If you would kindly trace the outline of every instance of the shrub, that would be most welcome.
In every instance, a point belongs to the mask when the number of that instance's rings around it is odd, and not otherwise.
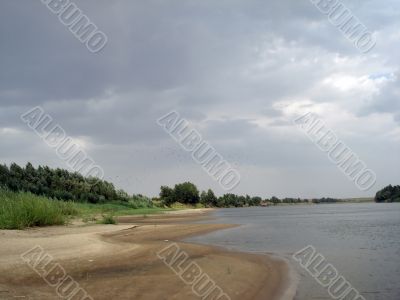
[[[103,224],[110,224],[114,225],[118,223],[117,222],[114,217],[115,216],[109,215],[105,215],[101,216],[103,217],[101,221],[98,223]]]
[[[130,206],[135,209],[142,208],[151,208],[154,206],[152,200],[149,198],[145,196],[138,194],[140,195],[133,195],[131,199],[129,201]]]

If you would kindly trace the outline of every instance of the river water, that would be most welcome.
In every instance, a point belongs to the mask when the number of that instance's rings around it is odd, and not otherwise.
[[[385,204],[365,203],[363,204],[344,204],[298,205],[288,206],[221,209],[216,210],[211,214],[218,219],[209,222],[236,224],[241,224],[242,226],[188,239],[187,241],[216,245],[235,250],[259,253],[272,253],[288,260],[295,271],[299,280],[296,300],[331,299],[326,289],[322,287],[295,261],[291,258],[294,253],[309,245],[314,246],[338,271],[342,275],[368,300],[400,300],[400,204]]]

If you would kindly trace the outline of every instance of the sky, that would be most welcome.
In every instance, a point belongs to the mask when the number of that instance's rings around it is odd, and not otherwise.
[[[48,7],[38,0],[2,0],[0,6],[0,163],[32,164],[68,168],[67,164],[30,128],[19,117],[33,107],[39,106],[57,122],[104,171],[104,178],[129,192],[157,196],[161,185],[172,186],[178,182],[192,181],[202,190],[211,188],[219,195],[225,192],[217,182],[203,170],[181,146],[157,124],[157,119],[171,111],[176,111],[240,173],[241,181],[232,192],[267,197],[358,197],[373,196],[376,191],[389,184],[400,184],[400,1],[365,0],[341,1],[368,29],[376,41],[376,46],[367,53],[361,51],[309,0],[203,0],[199,1],[167,0],[99,0],[73,1],[76,5],[109,39],[101,51],[93,53],[79,41]],[[362,191],[293,123],[293,119],[308,112],[314,113],[376,173],[376,183],[370,190]]]

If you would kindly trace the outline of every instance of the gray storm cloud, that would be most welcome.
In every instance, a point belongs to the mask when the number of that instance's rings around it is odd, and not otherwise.
[[[333,197],[370,195],[375,191],[361,192],[292,124],[292,118],[308,110],[317,113],[377,174],[377,187],[398,183],[400,143],[399,71],[400,3],[396,1],[343,1],[373,33],[377,40],[377,46],[367,54],[360,53],[309,1],[226,1],[157,1],[77,1],[73,2],[108,36],[107,46],[99,53],[90,53],[40,1],[21,1],[5,0],[0,3],[0,162],[45,164],[67,168],[35,134],[20,121],[20,115],[35,106],[41,106],[63,127],[67,134],[79,140],[85,149],[105,169],[105,178],[130,192],[157,195],[160,186],[191,180],[203,189],[211,187],[218,193],[223,192],[157,124],[156,119],[172,110],[177,111],[241,172],[241,182],[234,192],[264,196]]]

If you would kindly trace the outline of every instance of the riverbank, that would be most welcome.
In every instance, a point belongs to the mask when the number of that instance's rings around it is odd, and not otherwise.
[[[189,261],[197,263],[204,272],[232,299],[281,299],[288,285],[289,270],[286,263],[268,256],[234,252],[216,247],[180,242],[183,238],[229,228],[236,225],[218,224],[197,224],[191,223],[208,217],[207,210],[196,210],[188,212],[178,212],[146,217],[140,216],[118,217],[119,225],[76,225],[36,228],[23,231],[0,231],[0,295],[1,299],[58,299],[55,289],[47,285],[44,280],[22,261],[20,254],[38,245],[42,247],[93,299],[200,299],[191,291],[191,286],[186,284],[158,258],[157,253],[175,241],[180,249],[189,255]]]

